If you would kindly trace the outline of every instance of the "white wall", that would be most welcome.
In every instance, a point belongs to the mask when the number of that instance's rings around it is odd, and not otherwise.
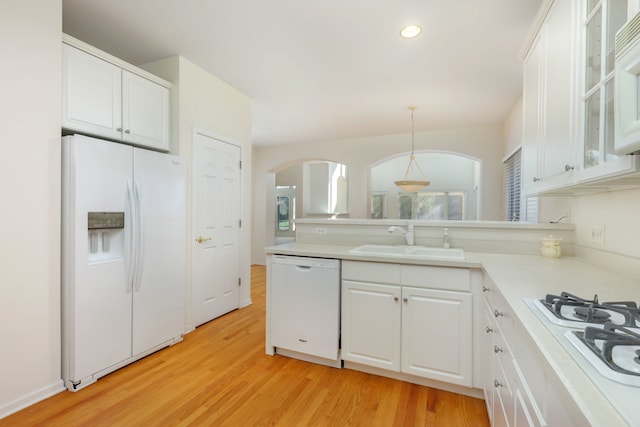
[[[242,192],[241,267],[241,276],[243,285],[240,292],[241,306],[251,304],[250,283],[251,209],[251,191],[252,187],[251,174],[252,153],[251,144],[251,99],[237,90],[181,56],[176,56],[145,65],[142,67],[174,83],[172,111],[172,135],[174,139],[172,149],[187,161],[188,177],[192,169],[192,141],[194,128],[204,131],[241,146],[242,158],[241,184]],[[188,231],[191,230],[191,179],[188,183],[187,205]],[[195,236],[189,231],[188,238],[187,266],[191,266],[191,251]],[[187,301],[190,301],[190,287],[187,291]],[[191,272],[189,270],[187,283],[190,283]]]
[[[254,205],[252,244],[252,263],[265,263],[264,247],[273,244],[273,181],[273,174],[297,161],[308,160],[328,160],[346,164],[349,169],[349,202],[350,218],[368,218],[367,194],[369,166],[383,159],[401,153],[408,153],[410,149],[410,135],[404,134],[318,142],[314,143],[259,147],[254,147],[253,163]],[[415,151],[430,150],[437,150],[461,153],[480,159],[482,163],[482,197],[480,211],[480,219],[489,220],[499,220],[501,211],[502,183],[503,129],[501,125],[454,129],[415,133]]]
[[[0,338],[2,342],[0,353],[0,418],[62,389],[61,372],[60,313],[60,181],[61,47],[62,5],[61,0],[2,0],[0,17],[0,53],[3,65],[0,69],[2,88],[0,139],[2,164],[0,171],[0,193],[2,197],[0,243]]]

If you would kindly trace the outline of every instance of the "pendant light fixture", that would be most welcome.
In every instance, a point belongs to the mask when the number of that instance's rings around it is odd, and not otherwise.
[[[409,106],[408,108],[411,112],[412,131],[411,132],[411,153],[408,165],[405,172],[403,179],[394,182],[396,186],[397,186],[404,191],[409,192],[417,192],[430,184],[430,181],[426,180],[424,173],[415,159],[414,148],[414,139],[415,135],[414,126],[414,112],[417,107],[415,106]],[[412,174],[414,165],[419,172],[421,176],[416,179]]]

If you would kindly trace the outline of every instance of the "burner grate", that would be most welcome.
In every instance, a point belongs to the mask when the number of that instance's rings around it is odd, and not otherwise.
[[[638,357],[640,357],[640,334],[632,331],[627,328],[611,323],[606,323],[604,328],[592,327],[586,327],[583,332],[578,331],[574,332],[577,337],[611,369],[624,374],[640,377],[640,366],[634,366],[631,364],[638,364]],[[628,358],[615,357],[615,350],[620,349],[624,350],[627,348],[630,350]],[[635,358],[633,355],[639,355]]]
[[[593,299],[585,299],[564,291],[559,295],[547,294],[545,299],[540,301],[553,315],[559,319],[584,323],[599,324],[601,325],[607,322],[612,322],[618,325],[633,328],[640,328],[640,310],[635,302],[631,301],[616,301],[600,303],[598,299],[598,295],[594,295]]]

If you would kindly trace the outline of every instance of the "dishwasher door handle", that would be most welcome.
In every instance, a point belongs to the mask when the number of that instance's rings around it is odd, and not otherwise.
[[[304,271],[305,272],[310,271],[312,267],[311,266],[301,265],[296,265],[296,270],[300,271]]]

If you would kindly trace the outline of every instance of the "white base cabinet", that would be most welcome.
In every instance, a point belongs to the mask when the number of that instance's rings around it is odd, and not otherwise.
[[[468,387],[472,387],[472,298],[470,290],[470,272],[466,269],[345,261],[343,265],[342,298],[342,356],[343,360]]]
[[[484,354],[481,356],[485,362],[484,390],[487,408],[492,426],[525,427],[561,426],[566,427],[584,425],[584,420],[577,421],[573,419],[562,400],[561,394],[536,355],[537,351],[535,344],[528,342],[524,328],[514,316],[512,311],[506,301],[489,278],[485,276],[484,292],[484,314],[482,328]]]
[[[170,84],[73,38],[65,35],[63,49],[62,128],[161,151],[169,151],[169,118]]]

